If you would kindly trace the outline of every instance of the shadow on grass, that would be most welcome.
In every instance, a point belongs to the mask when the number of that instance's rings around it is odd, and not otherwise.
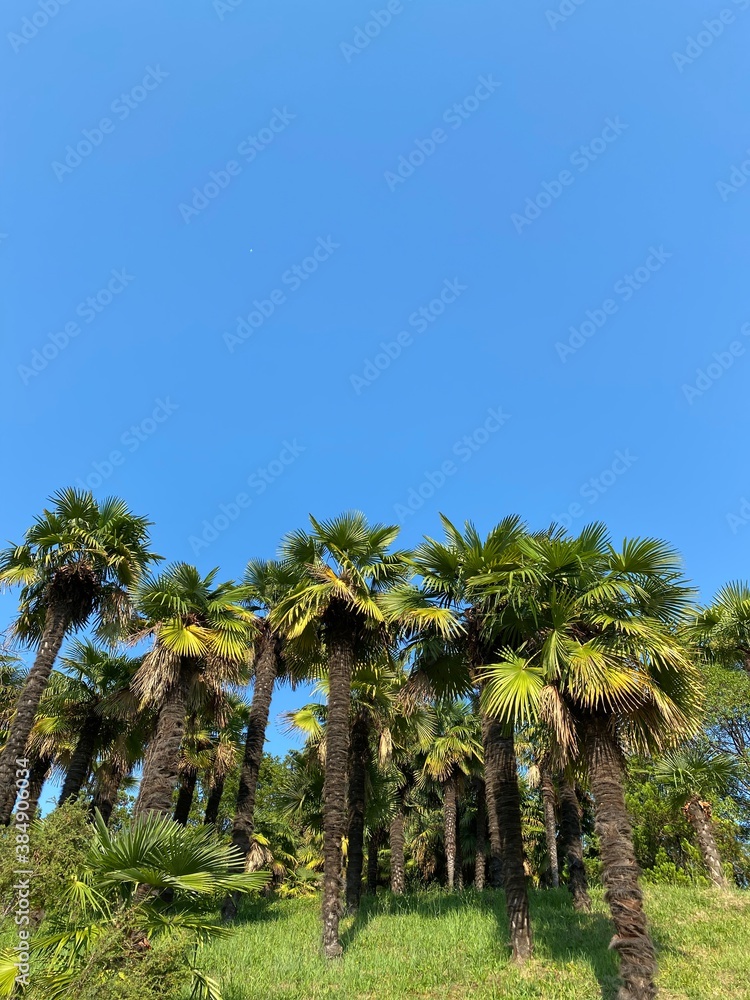
[[[589,964],[599,984],[603,1000],[615,1000],[619,983],[617,957],[608,947],[613,933],[612,923],[601,913],[579,913],[574,910],[568,892],[563,889],[532,892],[530,896],[532,924],[537,958],[564,965],[573,960],[581,960]],[[363,933],[372,919],[381,915],[415,914],[427,918],[464,910],[469,907],[492,916],[496,923],[498,944],[510,960],[509,933],[504,894],[498,890],[486,890],[480,894],[472,891],[463,893],[423,892],[395,896],[387,892],[376,897],[365,896],[352,923],[340,936],[345,950]]]
[[[248,896],[240,899],[236,918],[227,926],[237,928],[249,923],[269,923],[278,921],[284,917],[278,906],[279,900],[272,896]]]

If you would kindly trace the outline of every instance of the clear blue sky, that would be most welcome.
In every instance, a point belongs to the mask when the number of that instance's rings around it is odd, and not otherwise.
[[[405,544],[436,530],[437,511],[487,527],[511,511],[539,527],[568,512],[572,528],[603,518],[618,539],[627,534],[664,535],[683,551],[687,570],[707,597],[726,579],[749,576],[750,523],[727,522],[750,495],[747,455],[750,324],[750,187],[740,165],[750,157],[750,2],[655,4],[651,0],[499,3],[484,0],[310,3],[261,0],[99,3],[15,1],[3,7],[4,176],[0,250],[5,335],[3,539],[17,540],[52,490],[88,479],[97,496],[116,493],[153,519],[156,551],[237,577],[250,556],[272,556],[283,533],[319,516],[359,507],[374,519],[403,521]],[[286,691],[275,700],[274,714],[300,700]],[[272,724],[269,747],[280,752],[286,741]],[[0,608],[7,623],[15,603],[5,596]]]

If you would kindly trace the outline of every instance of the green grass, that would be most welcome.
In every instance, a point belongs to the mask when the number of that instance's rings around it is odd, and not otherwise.
[[[613,1000],[616,991],[617,969],[615,954],[607,948],[612,932],[600,894],[595,894],[594,912],[585,916],[574,913],[566,890],[534,892],[531,899],[536,952],[534,960],[522,971],[508,963],[507,930],[502,893],[450,895],[430,891],[398,898],[386,895],[364,900],[359,916],[343,921],[344,958],[327,964],[319,954],[319,900],[254,900],[246,904],[234,936],[214,942],[200,957],[200,965],[221,981],[225,1000],[412,1000],[463,1000],[470,997],[474,1000]],[[750,1000],[750,893],[716,894],[708,890],[662,887],[647,889],[647,909],[659,950],[661,1000]]]

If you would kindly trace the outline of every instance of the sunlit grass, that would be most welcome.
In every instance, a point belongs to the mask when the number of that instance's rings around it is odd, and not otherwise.
[[[345,1000],[356,998],[384,1000],[450,998],[454,1000],[531,1000],[613,1000],[616,990],[616,957],[608,947],[612,932],[600,894],[596,894],[593,914],[576,915],[564,890],[532,893],[532,912],[536,942],[536,958],[521,972],[509,964],[503,894],[499,893],[451,895],[430,892],[396,898],[387,894],[363,901],[361,915],[343,922],[345,957],[328,964],[319,956],[318,900],[256,900],[245,905],[236,935],[211,945],[200,963],[222,981],[225,1000]],[[661,996],[667,1000],[750,1000],[750,893],[717,894],[707,890],[661,887],[647,890],[647,906],[659,952]]]

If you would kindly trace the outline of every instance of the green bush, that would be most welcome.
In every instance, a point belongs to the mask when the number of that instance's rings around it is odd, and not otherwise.
[[[34,873],[30,880],[30,910],[39,920],[44,914],[53,913],[65,905],[63,898],[70,884],[72,875],[82,867],[94,831],[88,820],[88,807],[83,803],[73,802],[55,810],[44,819],[31,822],[29,832],[29,867]],[[0,898],[4,900],[3,917],[12,911],[15,905],[15,893],[13,887],[17,877],[15,873],[19,866],[15,853],[16,827],[0,828]]]

